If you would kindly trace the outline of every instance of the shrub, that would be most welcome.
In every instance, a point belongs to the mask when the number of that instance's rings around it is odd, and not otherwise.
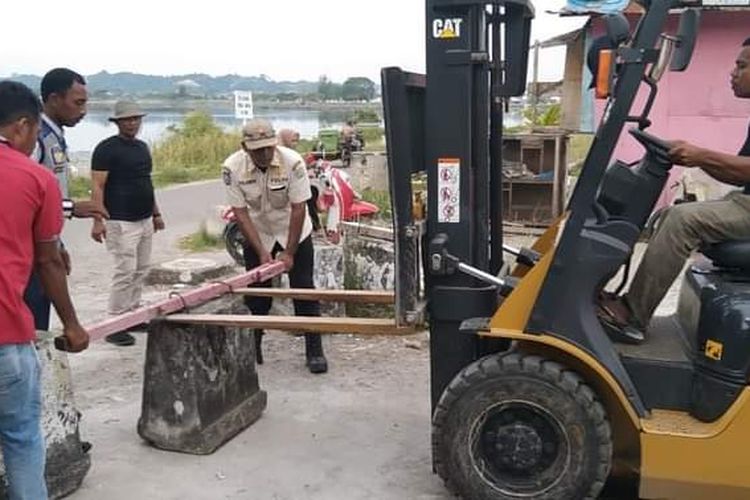
[[[225,132],[216,124],[211,116],[199,110],[187,115],[180,126],[171,127],[166,138],[157,142],[152,149],[154,168],[153,177],[154,185],[158,187],[174,183],[180,183],[220,177],[220,166],[229,155],[239,149],[240,139],[239,132]]]

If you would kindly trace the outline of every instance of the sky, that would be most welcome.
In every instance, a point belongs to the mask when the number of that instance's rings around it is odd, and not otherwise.
[[[33,5],[22,2],[3,2],[2,16],[5,20],[2,31],[5,42],[0,44],[0,76],[7,77],[15,73],[42,74],[53,67],[66,66],[84,74],[125,71],[161,75],[204,73],[212,75],[237,74],[248,76],[264,74],[275,80],[316,80],[323,74],[339,82],[351,76],[365,76],[378,81],[381,66],[398,66],[413,71],[424,71],[424,0],[379,0],[372,2],[361,0],[216,0],[179,3],[155,0],[128,0],[124,2],[67,0],[36,0]],[[537,13],[532,39],[544,40],[582,25],[582,18],[562,19],[544,11],[562,8],[565,0],[534,0]],[[562,78],[563,49],[546,49],[541,53],[540,80],[549,81]]]

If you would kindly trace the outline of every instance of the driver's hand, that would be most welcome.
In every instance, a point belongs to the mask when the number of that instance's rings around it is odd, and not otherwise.
[[[676,164],[688,167],[699,167],[704,163],[703,156],[703,149],[685,141],[674,141],[669,152],[670,159]]]

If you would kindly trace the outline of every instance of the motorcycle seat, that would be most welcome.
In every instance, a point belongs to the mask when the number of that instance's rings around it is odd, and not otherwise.
[[[726,269],[733,269],[745,272],[750,272],[750,240],[728,240],[722,242],[706,245],[700,249],[701,253],[711,260],[716,267]]]

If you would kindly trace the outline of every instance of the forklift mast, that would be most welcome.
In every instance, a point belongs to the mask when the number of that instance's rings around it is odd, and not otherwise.
[[[431,339],[431,387],[433,407],[454,376],[480,354],[477,336],[460,333],[461,322],[471,318],[492,316],[498,307],[498,290],[472,277],[457,273],[455,263],[460,262],[495,276],[502,266],[502,115],[505,99],[525,93],[531,21],[535,12],[529,0],[508,0],[493,2],[470,0],[426,0],[427,77],[393,68],[384,69],[382,75],[391,192],[396,239],[396,320],[402,324],[414,321],[419,315],[414,291],[419,288],[418,257],[424,253],[424,278]],[[425,171],[427,179],[427,219],[423,226],[413,217],[412,175]]]

